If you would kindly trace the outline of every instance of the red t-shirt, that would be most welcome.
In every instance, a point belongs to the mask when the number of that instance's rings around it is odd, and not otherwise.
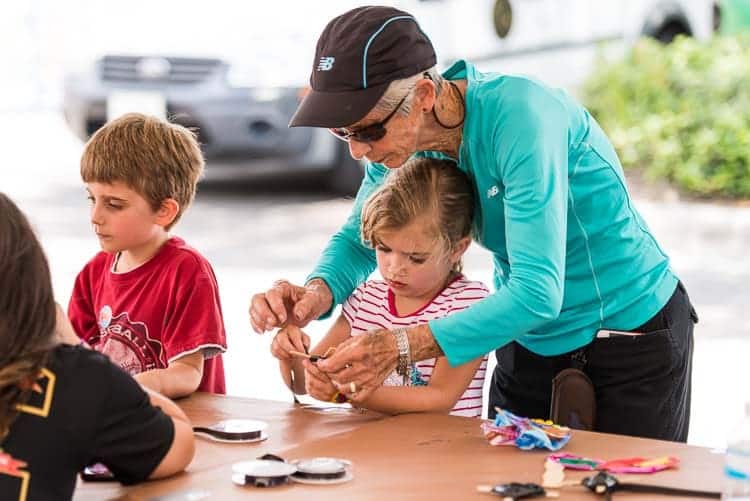
[[[126,273],[116,273],[112,271],[116,255],[103,252],[98,253],[77,276],[68,311],[69,318],[76,332],[96,350],[105,354],[116,364],[132,375],[153,369],[166,368],[171,361],[200,350],[204,353],[203,375],[198,391],[225,394],[225,379],[221,353],[226,350],[226,337],[215,275],[208,261],[179,238],[172,236],[148,262]]]

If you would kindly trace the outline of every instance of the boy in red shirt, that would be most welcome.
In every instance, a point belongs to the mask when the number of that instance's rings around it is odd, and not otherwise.
[[[196,391],[226,393],[222,354],[226,349],[226,339],[216,279],[211,267],[205,258],[181,239],[168,233],[192,201],[204,164],[203,156],[193,133],[181,126],[140,114],[127,114],[105,125],[86,144],[81,161],[81,173],[91,204],[90,219],[102,250],[89,261],[77,277],[68,310],[69,319],[77,333],[93,348],[105,354],[143,385],[172,398],[186,396]]]

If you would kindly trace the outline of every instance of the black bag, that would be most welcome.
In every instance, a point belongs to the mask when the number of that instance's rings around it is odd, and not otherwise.
[[[552,390],[550,418],[554,423],[576,429],[590,431],[594,429],[596,414],[596,401],[593,383],[585,373],[575,368],[567,368],[558,373],[552,381]]]

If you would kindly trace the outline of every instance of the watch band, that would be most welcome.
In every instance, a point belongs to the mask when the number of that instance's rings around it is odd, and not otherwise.
[[[396,372],[403,377],[403,383],[406,387],[408,383],[410,375],[411,361],[410,347],[408,337],[405,328],[398,328],[391,331],[393,334],[396,340],[398,351],[398,361],[397,363]]]

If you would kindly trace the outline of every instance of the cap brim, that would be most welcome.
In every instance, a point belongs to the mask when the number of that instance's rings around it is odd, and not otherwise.
[[[307,126],[311,127],[336,128],[350,126],[365,117],[383,95],[390,82],[383,84],[353,91],[333,92],[323,92],[311,90],[302,101],[298,107],[290,122],[289,127]]]

